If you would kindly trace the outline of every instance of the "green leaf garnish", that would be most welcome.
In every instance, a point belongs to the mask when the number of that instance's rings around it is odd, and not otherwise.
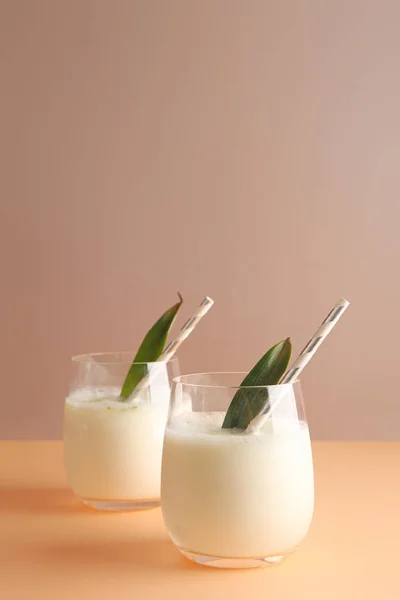
[[[163,352],[169,331],[174,321],[179,309],[183,302],[182,296],[178,293],[179,298],[179,302],[167,310],[152,327],[145,336],[133,361],[122,387],[120,396],[125,399],[129,397],[139,382],[147,374],[147,365],[135,363],[142,363],[155,362]]]
[[[233,428],[246,429],[249,424],[265,405],[268,401],[268,390],[262,387],[256,390],[253,386],[265,386],[278,384],[286,370],[290,359],[292,346],[289,337],[269,349],[243,380],[238,390],[235,394],[229,406],[223,423],[222,428]]]

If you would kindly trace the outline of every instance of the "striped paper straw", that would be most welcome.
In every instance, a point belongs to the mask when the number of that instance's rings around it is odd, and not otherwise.
[[[214,302],[210,297],[205,297],[195,314],[183,325],[176,339],[170,342],[159,357],[156,362],[166,362],[170,360],[183,342],[193,331],[201,319],[202,319],[212,306]],[[151,380],[155,374],[150,372],[141,380],[127,399],[129,401],[135,399],[143,389],[151,383]]]
[[[314,335],[301,352],[298,358],[280,382],[282,384],[289,383],[293,383],[297,378],[300,373],[305,367],[342,316],[350,304],[346,299],[341,298],[322,323]]]
[[[278,385],[293,383],[317,351],[350,304],[346,299],[342,298],[333,308],[310,340],[301,352],[299,356],[292,366],[280,381]],[[246,430],[246,433],[253,433],[257,431],[273,413],[279,403],[280,398],[277,398],[272,406],[267,404],[265,413],[261,411],[250,423]]]

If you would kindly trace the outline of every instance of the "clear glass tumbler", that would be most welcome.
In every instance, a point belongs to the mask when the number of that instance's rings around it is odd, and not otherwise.
[[[195,562],[208,566],[232,568],[260,567],[276,564],[296,548],[307,534],[312,518],[314,502],[313,465],[310,439],[299,382],[284,385],[241,389],[251,394],[262,394],[274,409],[271,415],[255,434],[236,429],[221,429],[226,411],[246,373],[207,373],[181,376],[173,380],[170,412],[165,432],[162,468],[161,503],[165,524],[171,538],[183,555]]]
[[[160,502],[160,486],[162,445],[170,398],[170,377],[180,374],[177,358],[165,363],[137,363],[134,368],[136,374],[149,377],[149,384],[132,400],[120,399],[121,388],[133,360],[133,353],[100,353],[72,357],[72,375],[69,394],[65,401],[64,422],[64,456],[67,479],[74,493],[82,502],[96,509],[109,510],[137,510],[158,506]]]

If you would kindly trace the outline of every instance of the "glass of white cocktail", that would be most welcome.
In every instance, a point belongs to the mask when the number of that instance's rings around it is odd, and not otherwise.
[[[307,534],[312,519],[314,502],[313,465],[309,432],[305,415],[300,383],[266,386],[241,386],[245,373],[207,373],[181,376],[173,380],[171,406],[164,439],[161,494],[163,517],[170,536],[175,544],[186,557],[200,564],[219,567],[255,567],[276,564],[297,547]],[[234,421],[228,423],[227,412],[234,397],[240,400],[241,417],[248,421],[246,411],[267,404],[275,409],[253,433],[243,428],[230,426]]]
[[[159,506],[162,446],[170,396],[170,376],[179,375],[178,361],[175,357],[168,362],[132,363],[134,354],[128,353],[101,353],[76,356],[72,358],[72,375],[69,394],[65,402],[64,425],[64,453],[67,478],[76,496],[86,504],[98,509],[109,510],[135,510]],[[129,369],[136,382],[147,376],[149,382],[133,399],[121,398],[120,392]]]

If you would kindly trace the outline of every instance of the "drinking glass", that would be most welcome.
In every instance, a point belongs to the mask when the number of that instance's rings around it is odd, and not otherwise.
[[[304,409],[300,383],[262,387],[239,387],[246,373],[204,373],[181,376],[173,379],[170,410],[165,432],[162,465],[161,503],[164,521],[171,538],[182,554],[193,561],[207,566],[237,568],[269,566],[278,563],[301,543],[308,531],[312,519],[314,500],[313,467],[310,437]],[[244,399],[258,395],[273,408],[272,414],[255,433],[247,433],[243,430],[221,428],[230,401],[239,389],[245,392]]]
[[[121,387],[131,366],[134,354],[118,352],[80,355],[72,358],[72,374],[69,394],[65,401],[64,420],[64,456],[67,479],[74,493],[82,502],[96,509],[109,510],[137,510],[158,506],[160,502],[160,482],[163,436],[167,418],[170,395],[170,376],[179,375],[179,366],[176,357],[168,362],[136,363],[131,372],[138,380],[145,375],[150,383],[133,399],[124,400],[120,397]]]

